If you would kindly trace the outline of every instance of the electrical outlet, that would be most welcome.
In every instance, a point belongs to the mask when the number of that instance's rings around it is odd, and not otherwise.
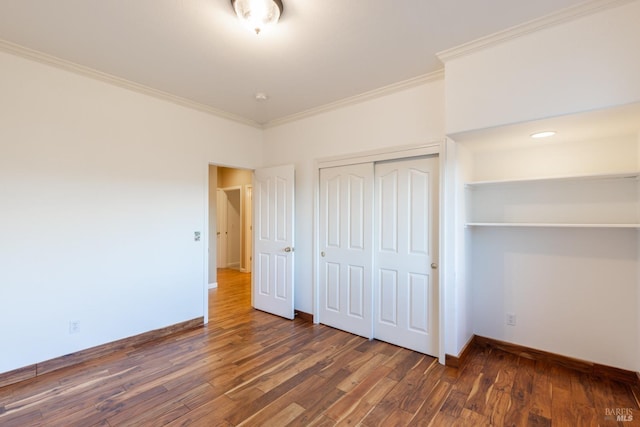
[[[69,321],[69,334],[76,334],[80,332],[80,321],[78,320],[72,320],[74,321]]]
[[[199,242],[201,239],[201,232],[197,231],[195,231],[194,234],[194,241]]]
[[[507,313],[506,316],[506,324],[510,326],[516,326],[516,315],[513,313]]]

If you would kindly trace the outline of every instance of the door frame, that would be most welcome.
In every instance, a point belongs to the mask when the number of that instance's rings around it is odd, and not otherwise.
[[[445,364],[445,328],[447,292],[448,266],[450,262],[446,255],[447,251],[445,247],[445,231],[449,226],[449,221],[445,214],[445,208],[450,203],[446,190],[448,185],[446,169],[447,161],[446,139],[427,142],[423,144],[392,147],[376,150],[315,159],[314,164],[314,232],[312,249],[313,267],[313,295],[314,323],[320,323],[319,291],[320,239],[320,169],[337,166],[344,166],[354,164],[406,159],[407,158],[434,155],[438,155],[440,184],[439,193],[439,236],[437,244],[439,248],[438,273],[439,292],[438,305],[438,332],[439,338],[438,349],[439,363]]]
[[[221,233],[227,229],[226,211],[221,210],[222,202],[226,205],[228,202],[226,193],[222,188],[218,187],[216,189],[216,201],[215,205],[216,215],[216,239],[215,243],[216,249],[216,267],[226,266],[227,255],[226,254],[227,237]],[[220,243],[224,241],[224,245]]]
[[[244,231],[244,237],[243,242],[245,250],[244,259],[244,269],[241,264],[240,272],[251,273],[252,271],[253,245],[253,184],[245,184],[243,187],[242,197],[243,201],[244,217],[245,222],[242,227]]]
[[[229,205],[228,197],[228,193],[237,191],[239,195],[240,208],[239,215],[239,239],[238,241],[240,246],[239,263],[238,270],[242,271],[243,258],[242,255],[242,249],[245,243],[244,236],[245,231],[243,228],[243,215],[245,207],[244,206],[244,197],[243,186],[239,185],[240,186],[222,187],[217,188],[227,194],[227,210]],[[225,269],[228,264],[229,253],[228,252],[228,234],[227,236],[226,242],[227,244],[227,248],[225,248],[226,262]],[[228,215],[227,217],[227,228],[228,226]],[[218,208],[217,204],[215,208]]]
[[[255,168],[231,164],[217,163],[208,161],[203,169],[204,183],[204,216],[203,231],[200,238],[203,242],[203,261],[204,266],[203,275],[203,322],[205,325],[209,323],[209,292],[210,288],[209,279],[209,273],[210,269],[217,269],[217,254],[216,252],[215,263],[211,265],[209,258],[211,244],[210,233],[217,231],[217,227],[211,231],[210,222],[210,217],[212,209],[217,209],[217,200],[212,204],[210,200],[210,196],[211,186],[215,183],[215,189],[218,189],[218,185],[217,178],[213,180],[210,179],[209,170],[210,166],[231,168],[251,171],[253,175]],[[216,282],[212,288],[218,287]],[[241,192],[241,204],[242,202],[242,190]]]

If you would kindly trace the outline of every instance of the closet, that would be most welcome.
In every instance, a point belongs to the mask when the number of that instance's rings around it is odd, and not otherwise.
[[[319,318],[321,323],[369,338],[375,338],[428,354],[438,355],[438,228],[439,156],[423,156],[403,159],[320,168],[319,235]]]
[[[471,288],[471,316],[474,334],[580,359],[636,371],[640,345],[640,286],[639,238],[640,220],[640,105],[630,105],[607,110],[596,111],[491,129],[456,136],[460,200],[464,201],[462,226],[467,264],[466,276]],[[532,139],[529,135],[541,130],[555,130],[557,135],[543,140]]]

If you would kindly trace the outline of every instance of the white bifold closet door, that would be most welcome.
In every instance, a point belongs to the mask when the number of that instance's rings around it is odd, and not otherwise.
[[[319,314],[321,323],[366,337],[375,338],[428,354],[438,355],[438,286],[437,282],[438,204],[438,157],[432,156],[376,163],[368,163],[320,169],[320,219]]]

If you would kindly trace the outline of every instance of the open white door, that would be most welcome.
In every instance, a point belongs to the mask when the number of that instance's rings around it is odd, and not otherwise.
[[[294,262],[294,165],[279,166],[255,170],[253,189],[254,201],[254,249],[252,283],[253,306],[257,309],[290,319],[294,319],[294,296],[293,292]]]

